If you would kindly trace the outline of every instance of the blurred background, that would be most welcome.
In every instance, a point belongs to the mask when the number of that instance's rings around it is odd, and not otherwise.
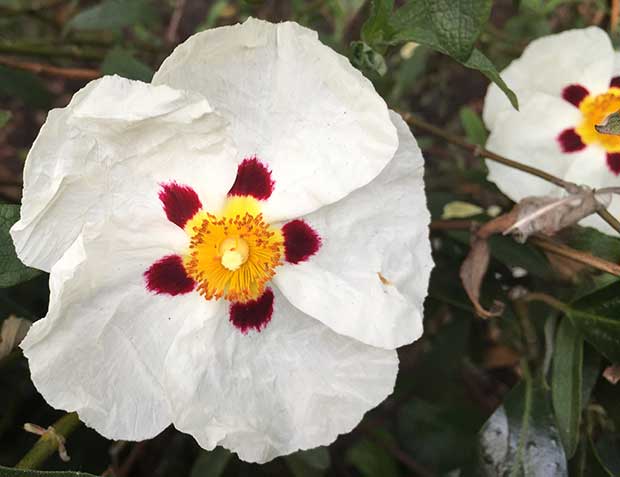
[[[399,351],[401,362],[396,391],[381,406],[369,412],[355,431],[341,437],[330,446],[279,458],[264,466],[243,463],[224,449],[202,451],[191,437],[169,428],[153,440],[138,443],[109,441],[81,425],[66,441],[71,461],[64,464],[55,453],[43,464],[45,470],[71,470],[112,477],[324,476],[364,477],[503,475],[518,476],[568,475],[593,476],[620,475],[620,389],[601,375],[610,363],[586,341],[580,371],[578,412],[583,412],[573,452],[566,452],[559,443],[549,388],[555,386],[549,366],[552,356],[570,359],[553,346],[560,315],[544,305],[525,305],[514,298],[516,290],[525,289],[548,293],[569,301],[604,290],[611,299],[620,294],[616,277],[547,253],[534,245],[519,245],[506,236],[492,239],[492,261],[482,289],[482,303],[498,300],[508,304],[502,318],[486,320],[477,317],[461,285],[458,270],[469,249],[469,220],[483,222],[510,208],[511,202],[486,180],[486,166],[472,152],[413,129],[427,160],[426,179],[429,207],[433,216],[432,237],[436,264],[426,305],[424,337]],[[0,0],[0,203],[19,204],[24,160],[50,108],[66,106],[73,94],[92,79],[111,73],[146,82],[175,46],[200,30],[239,22],[250,16],[274,21],[293,20],[318,31],[322,41],[347,57],[369,77],[393,110],[412,113],[473,144],[483,146],[488,134],[480,117],[488,81],[486,77],[429,48],[406,41],[380,49],[361,41],[361,29],[370,14],[370,2],[362,0],[166,0]],[[619,10],[617,1],[495,0],[490,18],[475,43],[501,70],[534,38],[569,28],[598,25],[609,31],[616,43]],[[0,347],[0,465],[13,467],[36,442],[37,436],[22,430],[26,421],[47,427],[65,414],[49,407],[31,384],[26,360],[11,346]],[[0,276],[0,323],[12,316],[32,322],[46,314],[48,296],[47,275],[33,270],[21,271],[19,279]],[[620,241],[591,230],[575,227],[562,233],[557,240],[577,250],[591,252],[617,264],[620,260]],[[495,442],[518,442],[499,465],[487,422],[502,403],[509,427],[497,430]],[[13,253],[6,239],[0,245],[0,265],[9,268]],[[620,320],[620,307],[616,299],[613,312]],[[557,473],[549,470],[548,463],[557,464]]]

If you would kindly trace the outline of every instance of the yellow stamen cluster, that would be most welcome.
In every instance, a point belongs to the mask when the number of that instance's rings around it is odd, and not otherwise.
[[[604,147],[607,152],[620,152],[620,136],[601,134],[596,131],[594,126],[602,123],[607,116],[619,110],[620,110],[620,88],[612,87],[605,93],[594,96],[590,95],[583,99],[579,106],[583,116],[582,123],[575,129],[585,145],[597,143]]]
[[[184,261],[187,272],[197,283],[197,289],[206,299],[223,298],[235,302],[245,302],[256,299],[264,292],[266,284],[275,274],[274,268],[279,265],[283,250],[283,238],[281,232],[266,223],[259,209],[258,202],[250,198],[231,198],[221,215],[217,216],[203,211],[197,213],[186,226],[186,231],[190,236],[190,250]]]

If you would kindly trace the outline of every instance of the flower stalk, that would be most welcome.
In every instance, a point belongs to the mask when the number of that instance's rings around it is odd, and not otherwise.
[[[55,432],[45,432],[28,452],[17,464],[14,468],[23,469],[39,469],[45,461],[55,452],[59,449],[60,439],[65,439],[79,426],[80,422],[77,413],[73,412],[65,415],[55,422],[52,427]]]

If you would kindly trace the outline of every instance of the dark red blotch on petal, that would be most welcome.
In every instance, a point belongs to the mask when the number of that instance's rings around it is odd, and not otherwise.
[[[274,295],[271,289],[268,288],[258,299],[245,303],[231,303],[230,308],[230,314],[229,318],[232,324],[244,334],[253,329],[260,332],[270,321],[273,313],[273,309]]]
[[[284,237],[285,255],[287,262],[295,264],[306,260],[317,252],[321,245],[321,239],[317,232],[303,220],[298,219],[287,223],[282,228],[282,232]]]
[[[620,88],[620,76],[616,76],[611,79],[609,87],[615,87]]]
[[[269,198],[273,192],[274,184],[271,175],[271,171],[255,157],[251,157],[243,160],[239,165],[236,179],[228,194],[231,196],[251,196],[259,200],[265,200]]]
[[[609,168],[615,175],[619,175],[620,173],[620,153],[607,153],[607,164]]]
[[[146,281],[146,286],[148,290],[157,294],[165,294],[174,296],[191,292],[195,286],[194,280],[188,276],[184,267],[182,258],[178,255],[170,255],[164,257],[152,265],[144,274]]]
[[[585,97],[589,95],[589,91],[584,87],[577,84],[566,86],[562,92],[562,96],[565,100],[578,107],[581,102]]]
[[[563,152],[568,153],[574,152],[582,150],[586,147],[581,138],[573,128],[569,128],[561,132],[557,139]]]
[[[201,202],[196,192],[190,187],[186,185],[182,185],[175,182],[161,184],[162,188],[159,193],[159,197],[163,205],[164,210],[168,219],[180,227],[183,228],[188,221],[202,208]]]

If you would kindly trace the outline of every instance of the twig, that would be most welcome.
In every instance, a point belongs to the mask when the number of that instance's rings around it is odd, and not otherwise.
[[[427,131],[453,144],[468,150],[474,154],[505,165],[512,168],[531,174],[564,189],[570,189],[574,185],[540,169],[523,164],[487,150],[479,146],[470,143],[465,139],[447,132],[442,129],[427,122],[409,113],[403,113],[403,118],[408,124]],[[599,216],[609,224],[613,228],[620,233],[620,222],[607,211],[607,209],[603,209],[597,212]]]
[[[618,25],[618,21],[620,14],[620,0],[612,0],[611,4],[610,21],[610,30],[613,34],[617,29]]]
[[[165,38],[169,44],[175,44],[177,40],[178,29],[182,18],[186,0],[176,0],[175,7],[170,19]]]
[[[15,467],[19,469],[38,469],[58,448],[59,440],[56,436],[61,436],[62,438],[66,438],[80,425],[79,416],[74,412],[65,415],[61,418],[52,426],[56,435],[55,437],[50,433],[43,434],[30,450],[18,463]]]
[[[56,57],[69,58],[83,60],[102,60],[106,52],[98,49],[78,47],[74,45],[32,44],[28,43],[24,44],[14,42],[0,41],[0,53],[18,55],[34,56],[47,58]]]
[[[534,292],[525,294],[521,299],[526,302],[530,302],[535,301],[542,302],[557,310],[561,311],[566,314],[570,311],[570,307],[568,305],[552,296],[544,293]]]
[[[101,77],[102,73],[98,70],[93,69],[73,68],[67,68],[30,62],[24,62],[4,57],[0,57],[0,65],[8,66],[12,68],[28,71],[37,74],[46,75],[76,80],[84,80],[89,81]]]
[[[608,261],[584,252],[579,251],[567,246],[541,236],[536,236],[529,239],[531,243],[543,249],[555,254],[592,267],[611,274],[620,277],[620,265]]]
[[[588,253],[577,250],[565,245],[542,236],[537,235],[529,238],[530,243],[550,252],[602,271],[612,274],[616,276],[620,276],[620,265],[592,255]],[[470,230],[476,222],[468,220],[437,220],[430,223],[431,230],[443,231],[450,230]]]

